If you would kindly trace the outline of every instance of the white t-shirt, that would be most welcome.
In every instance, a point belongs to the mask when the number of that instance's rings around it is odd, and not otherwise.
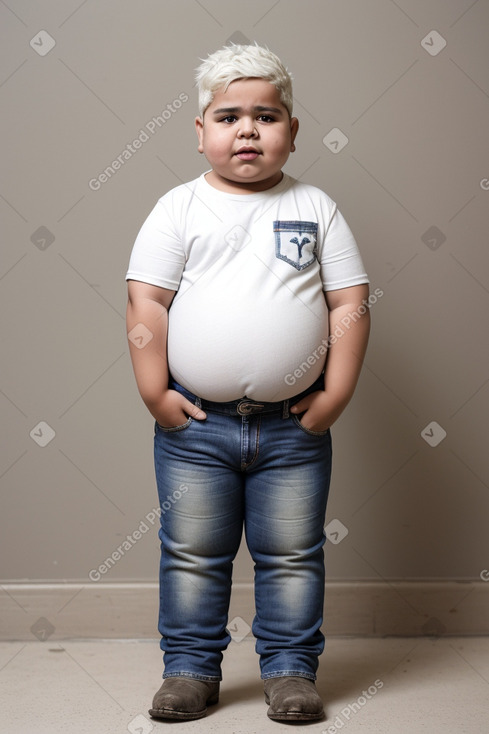
[[[199,178],[175,188],[160,199],[142,226],[134,245],[126,278],[177,291],[169,311],[168,350],[169,367],[174,379],[193,393],[207,400],[229,401],[245,397],[259,401],[277,401],[292,397],[309,387],[321,373],[325,362],[325,345],[328,335],[328,312],[323,291],[339,289],[369,282],[353,235],[335,203],[320,189],[303,183],[287,175],[273,188],[254,194],[238,194],[223,192],[211,186],[203,173]]]

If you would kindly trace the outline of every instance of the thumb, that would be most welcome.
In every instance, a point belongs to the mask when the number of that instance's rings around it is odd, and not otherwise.
[[[308,402],[306,398],[304,398],[296,403],[292,406],[290,408],[290,412],[295,413],[299,413],[304,412],[307,410],[308,406]]]
[[[198,420],[202,420],[207,418],[207,414],[203,410],[192,403],[190,401],[186,400],[183,408],[186,413],[193,418]]]

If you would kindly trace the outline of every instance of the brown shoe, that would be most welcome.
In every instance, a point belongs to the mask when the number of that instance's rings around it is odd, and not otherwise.
[[[317,692],[314,681],[301,677],[287,676],[266,679],[264,683],[265,699],[269,707],[267,714],[272,720],[317,720],[323,718],[324,714],[323,704]]]
[[[206,714],[208,705],[216,704],[219,699],[219,681],[213,681],[209,682],[196,679],[179,676],[164,679],[163,684],[153,698],[152,707],[148,712],[152,717],[160,719],[180,719],[189,720],[203,718]]]

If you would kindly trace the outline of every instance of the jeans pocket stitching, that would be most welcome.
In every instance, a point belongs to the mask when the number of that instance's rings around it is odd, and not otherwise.
[[[185,423],[178,426],[165,427],[160,424],[156,421],[156,425],[163,433],[172,433],[179,432],[187,428],[193,420],[190,415]]]
[[[301,422],[297,415],[293,415],[293,420],[295,424],[301,431],[307,435],[314,437],[322,437],[328,434],[329,428],[323,431],[314,431],[305,427]]]

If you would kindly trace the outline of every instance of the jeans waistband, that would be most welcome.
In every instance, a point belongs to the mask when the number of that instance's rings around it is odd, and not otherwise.
[[[170,376],[169,384],[169,388],[176,390],[182,394],[188,399],[203,410],[207,412],[213,412],[233,416],[243,416],[259,414],[266,414],[281,413],[283,418],[289,417],[289,407],[297,402],[309,394],[316,391],[324,389],[324,377],[322,373],[313,384],[297,395],[285,400],[275,402],[255,401],[245,397],[234,401],[224,402],[209,401],[194,394],[178,383]]]

